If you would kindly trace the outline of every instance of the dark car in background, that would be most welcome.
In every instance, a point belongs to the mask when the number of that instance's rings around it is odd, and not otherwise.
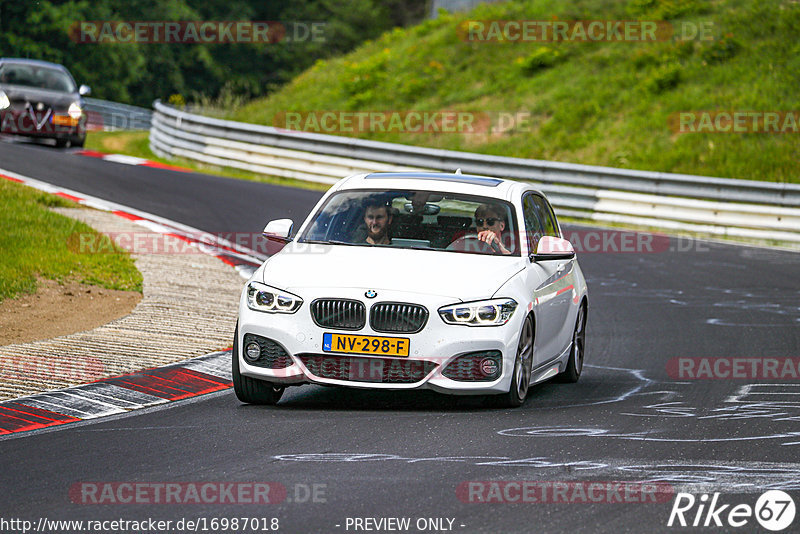
[[[73,77],[64,66],[44,61],[14,58],[0,58],[0,133],[24,136],[34,138],[47,138],[54,139],[57,147],[81,146],[85,143],[87,117],[82,97],[90,94],[90,88],[84,84],[78,87]]]

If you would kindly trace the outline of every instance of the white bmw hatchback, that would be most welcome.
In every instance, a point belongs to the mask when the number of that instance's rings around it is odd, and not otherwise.
[[[430,389],[449,394],[491,395],[504,406],[522,406],[530,385],[557,376],[569,382],[577,382],[583,367],[588,290],[571,243],[563,238],[555,213],[543,194],[527,184],[489,177],[418,172],[358,174],[341,180],[325,194],[293,238],[291,219],[270,221],[263,232],[268,239],[286,244],[254,273],[242,292],[231,367],[236,395],[243,403],[276,404],[287,386],[309,383],[375,389]]]

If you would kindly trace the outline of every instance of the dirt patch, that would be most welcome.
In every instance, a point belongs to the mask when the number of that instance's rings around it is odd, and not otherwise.
[[[37,293],[0,302],[0,345],[19,343],[51,338],[92,329],[129,314],[143,297],[139,292],[111,290],[100,287],[72,282],[61,284],[54,281],[39,279]]]

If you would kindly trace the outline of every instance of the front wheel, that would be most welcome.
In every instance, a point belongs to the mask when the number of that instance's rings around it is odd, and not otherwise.
[[[232,352],[232,374],[234,389],[236,396],[241,402],[253,404],[270,405],[275,405],[280,399],[284,391],[284,387],[279,387],[269,382],[264,381],[241,375],[239,366],[238,333],[238,325],[237,323]]]
[[[573,334],[572,345],[569,358],[565,369],[559,376],[560,381],[564,382],[573,383],[577,382],[581,374],[583,366],[585,353],[586,308],[583,303],[579,308],[575,328]]]
[[[514,408],[521,406],[525,402],[530,384],[532,369],[534,334],[533,324],[531,318],[526,317],[518,343],[517,352],[514,365],[514,370],[508,392],[500,395],[497,395],[494,400],[499,407]]]

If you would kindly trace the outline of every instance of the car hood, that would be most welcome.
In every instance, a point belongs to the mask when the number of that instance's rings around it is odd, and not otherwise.
[[[506,281],[523,268],[521,257],[498,256],[425,250],[416,250],[338,245],[310,245],[291,243],[267,262],[263,270],[263,283],[289,291],[299,291],[305,288],[356,288],[412,292],[442,296],[457,300],[467,301],[491,297]]]
[[[11,102],[42,102],[54,107],[60,107],[67,108],[72,103],[80,100],[79,93],[67,93],[36,88],[4,84],[0,84],[0,90],[4,91]]]

